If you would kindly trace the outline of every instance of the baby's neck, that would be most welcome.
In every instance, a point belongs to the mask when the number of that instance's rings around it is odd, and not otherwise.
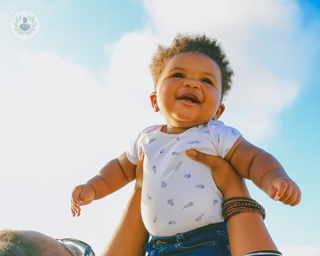
[[[191,128],[196,126],[197,125],[190,127],[175,127],[168,125],[166,125],[161,128],[161,132],[163,132],[169,134],[180,134]],[[201,125],[200,123],[199,125]]]
[[[190,128],[171,127],[170,127],[167,125],[166,125],[162,127],[161,130],[162,132],[170,134],[178,134],[182,133]]]

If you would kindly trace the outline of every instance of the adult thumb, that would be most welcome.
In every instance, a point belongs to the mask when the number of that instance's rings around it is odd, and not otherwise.
[[[193,149],[190,149],[186,151],[186,153],[190,158],[194,160],[202,163],[206,165],[211,169],[213,170],[217,168],[221,163],[221,161],[224,161],[220,157],[207,154],[197,151]]]

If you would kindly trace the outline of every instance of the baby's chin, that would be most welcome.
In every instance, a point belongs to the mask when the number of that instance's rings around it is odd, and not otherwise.
[[[173,127],[183,129],[190,129],[190,128],[202,125],[205,125],[213,119],[210,119],[206,121],[201,120],[203,121],[183,120],[181,120],[173,125],[167,124],[168,127]]]
[[[180,121],[181,126],[189,127],[190,128],[201,125],[206,124],[210,121],[213,119],[211,119],[207,120],[209,119],[194,120],[186,118],[185,120],[180,120],[181,122]]]

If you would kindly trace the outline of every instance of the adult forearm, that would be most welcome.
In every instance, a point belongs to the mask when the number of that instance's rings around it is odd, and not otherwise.
[[[241,256],[251,252],[265,250],[277,250],[277,249],[271,238],[269,234],[262,218],[259,214],[252,212],[243,212],[238,214],[232,215],[227,221],[227,226],[228,230],[229,240],[231,251],[232,256]],[[234,197],[244,197],[251,198],[245,183],[244,179],[237,175],[232,175],[234,176],[229,176],[229,180],[228,187],[221,192],[223,192],[224,200]]]
[[[259,214],[251,212],[241,212],[243,213],[236,214],[230,217],[227,222],[227,226],[228,230],[229,240],[231,251],[232,256],[241,256],[247,253],[255,251],[268,250],[277,250],[277,249],[271,238],[269,234],[262,218]],[[224,193],[224,200],[234,197],[245,197],[250,198],[248,190],[243,179],[241,180],[237,178]]]
[[[123,214],[122,218],[109,243],[101,255],[102,256],[121,256],[125,255],[144,256],[145,254],[143,244],[147,242],[149,235],[143,223],[141,216],[140,206],[141,198],[141,189],[136,189],[133,193]]]
[[[268,250],[277,250],[277,249],[268,232],[261,216],[256,213],[250,212],[245,212],[243,213],[235,214],[228,219],[227,226],[229,235],[229,239],[231,251],[232,256],[241,256],[247,253],[255,251]]]

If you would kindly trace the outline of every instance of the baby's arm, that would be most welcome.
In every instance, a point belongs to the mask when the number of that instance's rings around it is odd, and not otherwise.
[[[130,182],[135,179],[135,172],[136,166],[129,161],[125,152],[121,156],[116,159],[112,160],[108,163],[100,170],[98,174],[84,184],[78,186],[73,189],[71,203],[71,208],[73,215],[80,215],[80,206],[88,204],[95,200],[102,198],[116,191]]]
[[[102,198],[116,191],[135,179],[135,172],[136,166],[130,162],[127,158],[126,153],[124,153],[116,159],[112,160],[102,168],[96,176],[89,180],[86,184],[90,185],[94,189],[95,193],[95,200]]]
[[[299,187],[290,179],[281,165],[272,155],[257,147],[251,144],[242,137],[239,137],[226,156],[225,159],[230,162],[240,175],[245,178],[250,179],[260,188],[264,191],[272,198],[276,200],[279,200],[286,204],[290,204],[292,206],[296,205],[300,202],[301,194]]]

